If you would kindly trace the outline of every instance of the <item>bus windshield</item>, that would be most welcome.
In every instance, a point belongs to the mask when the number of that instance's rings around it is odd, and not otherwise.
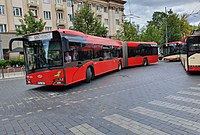
[[[200,52],[200,36],[196,36],[192,37],[189,37],[187,43],[188,43],[189,51],[192,52]]]
[[[39,69],[54,67],[62,66],[63,61],[62,59],[61,42],[58,40],[47,39],[45,40],[29,41],[27,46],[26,49],[27,63],[27,67],[29,71],[33,71]]]
[[[170,55],[179,54],[180,50],[180,44],[168,44],[168,46],[165,46],[165,45],[161,48],[162,52],[161,53],[165,56]]]

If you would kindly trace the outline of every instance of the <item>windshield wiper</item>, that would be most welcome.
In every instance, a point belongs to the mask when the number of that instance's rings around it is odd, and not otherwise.
[[[48,69],[49,67],[39,55],[35,54],[34,53],[34,57],[40,62],[41,65],[42,63],[42,66],[46,66]]]

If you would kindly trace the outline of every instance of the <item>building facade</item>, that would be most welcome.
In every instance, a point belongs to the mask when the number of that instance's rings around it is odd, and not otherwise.
[[[33,12],[34,16],[37,18],[42,18],[44,22],[46,22],[45,30],[47,31],[52,30],[59,29],[63,28],[68,29],[73,26],[72,19],[72,5],[74,5],[74,12],[75,12],[83,7],[83,5],[86,0],[0,0],[0,34],[2,34],[2,44],[3,49],[8,49],[8,43],[6,38],[14,37],[12,36],[15,31],[20,25],[19,19],[21,19],[29,10]],[[124,9],[124,5],[126,2],[122,0],[88,0],[90,9],[95,13],[98,18],[107,28],[109,32],[108,31],[108,36],[113,36],[117,33],[115,32],[120,29],[121,24],[123,20]],[[3,41],[5,38],[6,42],[6,43]],[[9,33],[13,33],[9,36]],[[71,3],[73,2],[74,4]]]

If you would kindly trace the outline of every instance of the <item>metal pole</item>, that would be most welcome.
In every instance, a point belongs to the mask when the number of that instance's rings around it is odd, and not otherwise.
[[[73,29],[75,30],[76,29],[74,23],[74,17],[75,19],[74,10],[74,0],[71,0],[72,4],[71,7],[72,5],[72,17]]]
[[[165,41],[167,46],[168,40],[168,33],[167,30],[168,32],[167,25],[167,16],[168,18],[167,13],[167,8],[165,6],[166,19],[166,30]]]

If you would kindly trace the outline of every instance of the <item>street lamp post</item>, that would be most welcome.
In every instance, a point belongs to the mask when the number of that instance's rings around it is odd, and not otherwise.
[[[74,0],[71,0],[72,12],[72,20],[73,28],[75,31],[74,17],[75,19],[74,10]]]
[[[165,45],[167,45],[168,41],[168,36],[167,29],[168,31],[167,26],[167,8],[165,7],[166,20],[166,27],[165,40]]]
[[[167,7],[165,7],[166,21],[166,26],[165,30],[166,28],[165,35],[165,42],[167,46],[168,40],[168,26],[167,28],[168,21],[167,23],[168,13],[169,15],[173,13],[171,8],[168,12],[167,9]]]

